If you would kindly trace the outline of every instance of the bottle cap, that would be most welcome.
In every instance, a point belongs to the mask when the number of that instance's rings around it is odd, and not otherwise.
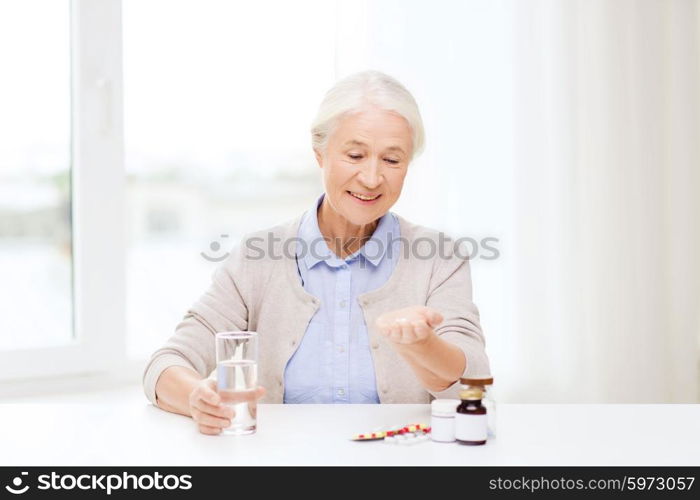
[[[431,402],[431,408],[432,412],[444,414],[448,414],[455,413],[457,407],[460,403],[460,400],[456,399],[436,399]]]
[[[460,378],[460,383],[463,385],[478,385],[485,386],[493,384],[493,377],[490,375],[474,375],[472,376]]]
[[[480,400],[483,395],[483,391],[477,388],[472,388],[465,390],[461,391],[459,395],[462,400]]]

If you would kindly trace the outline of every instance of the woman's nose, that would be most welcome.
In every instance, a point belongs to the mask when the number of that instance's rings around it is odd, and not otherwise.
[[[359,179],[363,185],[369,189],[373,189],[377,187],[381,184],[382,179],[381,174],[382,176],[381,168],[379,162],[375,160],[372,160],[361,170],[359,175]]]

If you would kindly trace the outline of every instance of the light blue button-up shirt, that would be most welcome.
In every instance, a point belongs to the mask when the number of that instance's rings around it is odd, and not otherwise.
[[[390,278],[399,255],[399,220],[390,212],[381,217],[373,234],[360,250],[342,260],[328,248],[319,229],[317,211],[325,195],[321,195],[312,208],[304,214],[300,224],[296,249],[298,271],[304,289],[320,300],[320,307],[311,320],[297,349],[286,365],[284,376],[285,386],[284,403],[379,403],[373,362],[366,323],[357,299],[360,294],[379,288]]]

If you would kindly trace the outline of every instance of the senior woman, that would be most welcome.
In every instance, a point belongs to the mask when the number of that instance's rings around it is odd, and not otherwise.
[[[190,308],[167,343],[153,355],[144,373],[144,389],[149,400],[160,408],[193,417],[202,433],[216,434],[229,425],[234,410],[221,404],[211,373],[215,367],[214,336],[219,331],[248,330],[259,332],[260,386],[255,397],[267,403],[429,403],[433,398],[456,397],[461,376],[490,373],[478,311],[472,300],[469,263],[435,231],[412,223],[389,211],[398,199],[412,159],[422,150],[424,139],[422,120],[414,98],[398,81],[378,71],[366,71],[344,78],[326,94],[311,129],[314,154],[323,175],[324,192],[306,212],[292,221],[246,236],[216,270],[210,287]]]

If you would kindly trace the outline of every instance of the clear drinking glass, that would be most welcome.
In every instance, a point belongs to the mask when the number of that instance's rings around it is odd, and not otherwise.
[[[256,332],[248,331],[236,331],[234,332],[221,332],[216,334],[217,384],[217,389],[223,403],[230,406],[234,409],[235,414],[230,427],[223,429],[223,434],[232,435],[253,434],[256,430],[257,400],[255,396],[258,385],[258,336]]]

